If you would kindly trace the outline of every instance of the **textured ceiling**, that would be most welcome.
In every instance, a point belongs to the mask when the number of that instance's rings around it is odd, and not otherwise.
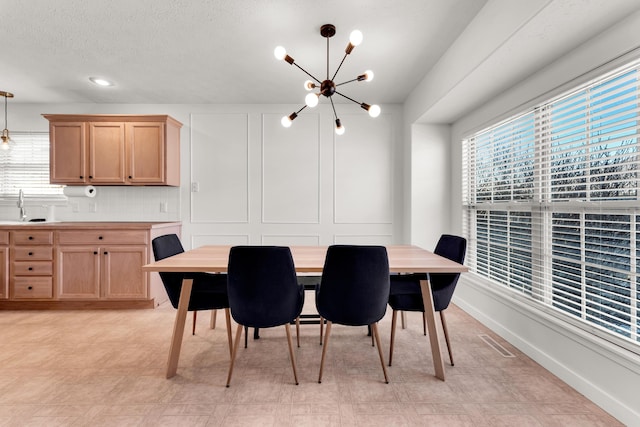
[[[0,16],[4,17],[0,30],[0,89],[15,93],[14,103],[257,104],[301,104],[305,94],[301,84],[307,77],[299,69],[273,58],[273,47],[282,44],[300,65],[322,80],[326,74],[326,40],[318,34],[321,24],[332,23],[338,32],[330,41],[330,73],[335,70],[344,53],[351,29],[360,29],[365,39],[344,62],[336,81],[348,80],[371,68],[376,74],[371,83],[351,83],[342,91],[357,100],[372,104],[402,103],[423,78],[434,70],[451,74],[463,63],[469,70],[445,87],[437,100],[438,120],[448,121],[462,113],[461,96],[467,96],[477,104],[502,91],[640,8],[640,0],[348,0],[49,0],[0,0]],[[89,82],[89,76],[100,76],[114,81],[116,86],[102,89]],[[497,31],[517,15],[519,20],[510,31]],[[445,71],[437,64],[451,64]],[[475,26],[474,39],[467,40]]]

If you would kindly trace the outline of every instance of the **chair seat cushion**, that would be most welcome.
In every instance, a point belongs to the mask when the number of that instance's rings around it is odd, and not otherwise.
[[[229,303],[227,293],[227,275],[221,274],[194,273],[196,274],[190,275],[194,280],[188,311],[200,310],[220,309],[229,307]]]
[[[423,312],[424,308],[419,280],[402,276],[391,276],[390,287],[389,304],[393,310],[410,311],[418,311]]]

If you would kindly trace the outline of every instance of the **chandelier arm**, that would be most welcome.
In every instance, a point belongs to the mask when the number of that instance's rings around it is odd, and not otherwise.
[[[336,120],[338,119],[337,114],[336,112],[334,103],[332,98],[330,97],[329,99],[331,103],[332,108],[334,113],[334,118],[335,116]]]
[[[337,91],[335,91],[335,94],[337,94],[359,105],[362,105],[362,103],[355,100]]]
[[[310,77],[316,81],[316,82],[321,83],[321,81],[317,78],[308,72],[303,68],[296,63],[294,62],[293,64]]]
[[[336,87],[339,86],[349,83],[356,81],[358,81],[361,79],[355,78],[338,84],[336,84]]]
[[[307,105],[305,105],[297,111],[296,110],[296,114],[300,113],[300,112],[306,108],[307,108]]]
[[[331,80],[334,80],[336,77],[340,69],[348,55],[348,53],[346,53],[342,59],[332,78]]]

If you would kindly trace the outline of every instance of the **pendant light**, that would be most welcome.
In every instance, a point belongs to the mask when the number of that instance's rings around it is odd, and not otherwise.
[[[337,94],[359,105],[368,112],[371,117],[378,117],[382,111],[378,105],[370,105],[363,102],[359,102],[338,91],[336,87],[349,83],[357,81],[363,81],[367,82],[373,80],[373,73],[370,69],[353,79],[337,84],[333,82],[346,58],[353,50],[358,45],[362,42],[363,37],[361,31],[355,30],[351,33],[349,43],[345,50],[345,54],[337,69],[331,78],[329,74],[329,38],[335,35],[336,29],[334,25],[326,24],[320,28],[320,34],[327,39],[327,46],[326,50],[327,60],[327,75],[325,80],[321,81],[297,64],[293,58],[287,54],[285,48],[281,46],[276,47],[274,51],[274,56],[279,60],[283,60],[292,65],[294,65],[314,80],[304,81],[304,88],[310,92],[305,98],[305,105],[297,111],[288,116],[282,117],[282,125],[285,127],[290,127],[293,121],[301,111],[308,107],[312,108],[317,105],[321,94],[330,100],[333,111],[335,122],[335,130],[336,134],[340,135],[344,134],[345,129],[337,115],[332,96]],[[320,91],[316,93],[312,91],[316,88]]]
[[[6,151],[10,150],[13,144],[13,140],[10,138],[9,131],[7,125],[7,99],[15,96],[11,93],[3,91],[0,91],[0,96],[4,96],[4,110],[5,126],[2,132],[1,136],[0,151]]]

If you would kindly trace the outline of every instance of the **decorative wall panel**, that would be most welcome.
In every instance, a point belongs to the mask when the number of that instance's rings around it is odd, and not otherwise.
[[[384,114],[375,119],[370,118],[367,114],[352,114],[340,118],[346,129],[345,134],[334,138],[335,155],[334,188],[334,223],[381,224],[388,224],[392,222],[393,154],[391,121],[389,116]]]
[[[196,223],[227,223],[232,222],[245,223],[249,221],[248,142],[248,114],[191,114],[191,222]]]
[[[320,167],[319,118],[318,114],[305,114],[298,117],[291,128],[284,128],[280,122],[282,115],[263,114],[262,166],[262,223],[279,223],[306,224],[319,222]]]

